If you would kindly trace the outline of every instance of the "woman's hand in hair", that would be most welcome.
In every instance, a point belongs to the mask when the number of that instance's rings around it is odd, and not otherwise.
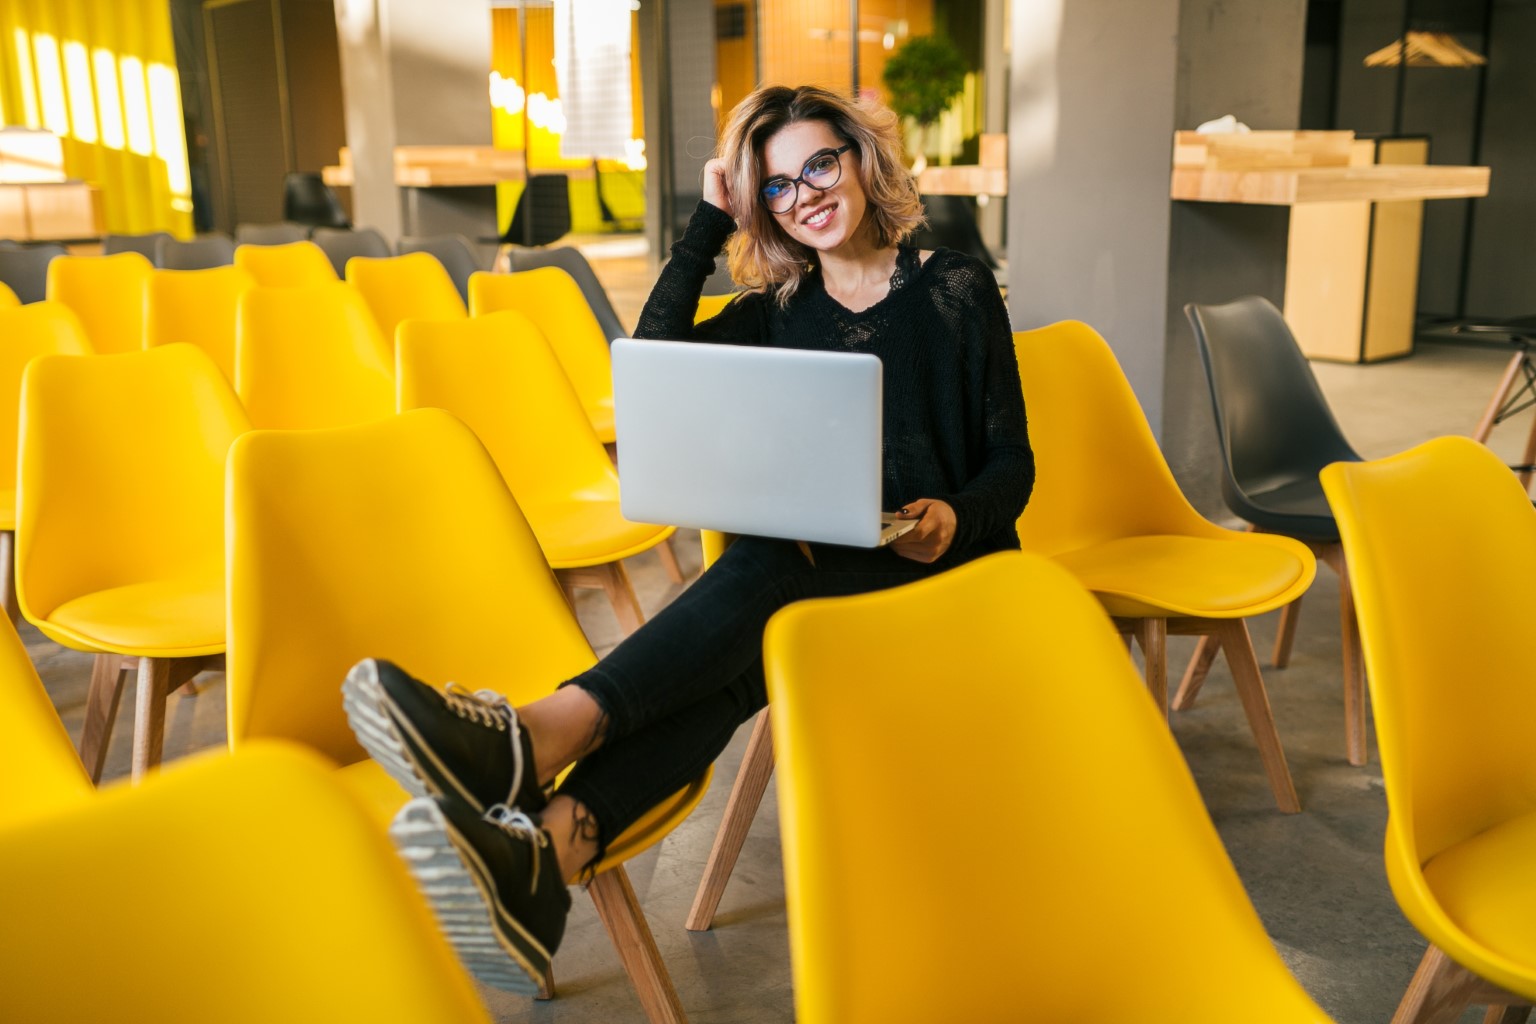
[[[953,539],[956,526],[956,516],[952,507],[944,501],[921,498],[910,502],[896,514],[896,519],[918,519],[917,525],[890,544],[891,549],[900,556],[924,563],[931,563],[943,555],[948,549]]]
[[[703,189],[702,196],[705,201],[727,213],[733,213],[730,200],[726,161],[721,158],[714,158],[706,162],[703,173]]]

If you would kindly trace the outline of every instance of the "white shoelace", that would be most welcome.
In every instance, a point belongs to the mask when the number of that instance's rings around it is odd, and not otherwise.
[[[537,848],[546,848],[549,844],[549,837],[536,822],[523,811],[510,808],[504,804],[496,804],[489,807],[483,816],[484,820],[494,825],[515,838],[534,843]],[[536,851],[534,856],[529,890],[532,894],[537,891],[541,858]]]

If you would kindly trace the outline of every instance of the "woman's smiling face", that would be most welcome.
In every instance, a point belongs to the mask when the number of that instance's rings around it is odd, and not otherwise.
[[[793,205],[785,213],[774,213],[775,220],[791,238],[812,249],[823,252],[834,250],[852,238],[863,224],[868,202],[860,182],[858,149],[854,147],[833,158],[841,163],[836,183],[823,191],[802,182],[798,186]],[[847,145],[825,121],[798,121],[781,129],[768,139],[763,148],[761,181],[765,183],[776,178],[793,180],[802,176],[813,157],[837,150]]]

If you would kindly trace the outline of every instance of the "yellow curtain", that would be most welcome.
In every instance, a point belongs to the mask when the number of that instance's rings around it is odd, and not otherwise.
[[[185,238],[192,233],[190,184],[178,80],[167,0],[0,0],[0,122],[46,129],[62,137],[66,174],[101,186],[106,230],[120,234],[164,230]]]

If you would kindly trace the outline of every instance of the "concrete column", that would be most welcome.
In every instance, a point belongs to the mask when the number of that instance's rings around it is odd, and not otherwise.
[[[393,153],[398,145],[491,145],[492,134],[488,79],[490,67],[490,10],[484,0],[335,0],[348,143],[354,168],[353,204],[355,222],[376,227],[391,238],[406,232],[461,231],[472,236],[495,232],[493,189],[469,197],[470,190],[415,190],[406,198],[393,182]]]

